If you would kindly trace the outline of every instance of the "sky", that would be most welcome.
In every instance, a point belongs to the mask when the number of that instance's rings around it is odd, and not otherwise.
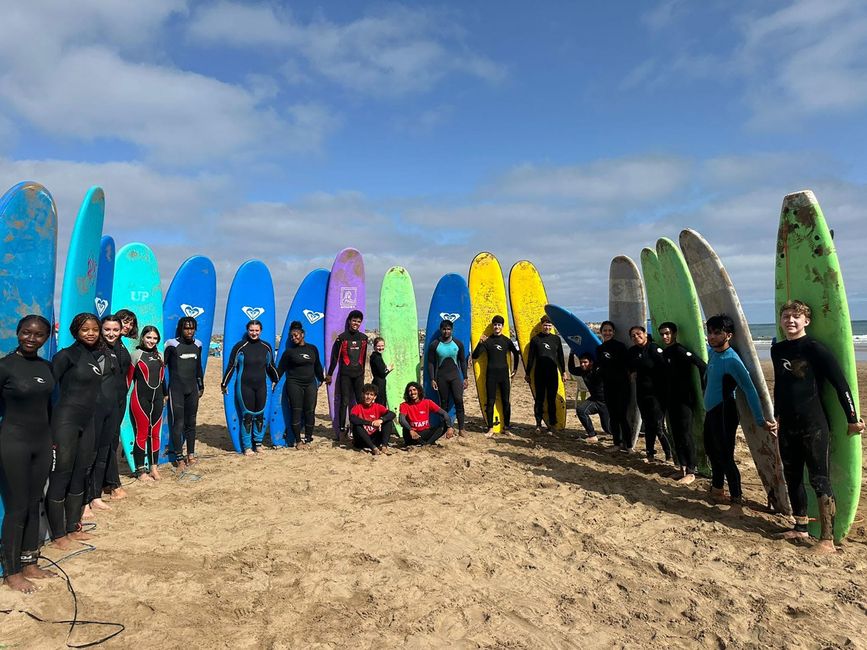
[[[669,0],[599,3],[552,0],[532,6],[512,0],[468,2],[266,2],[167,0],[33,0],[4,7],[0,59],[0,186],[34,179],[50,189],[60,212],[59,276],[75,216],[88,187],[100,184],[106,193],[106,231],[119,244],[143,240],[158,254],[164,290],[181,262],[193,253],[211,256],[218,273],[218,326],[233,273],[245,259],[260,258],[270,267],[277,291],[278,325],[305,273],[330,266],[339,249],[353,245],[364,254],[368,287],[368,326],[377,324],[380,281],[389,266],[404,265],[413,277],[422,324],[433,288],[443,273],[466,273],[474,254],[487,249],[499,257],[505,276],[518,259],[532,260],[544,278],[549,300],[592,322],[607,316],[608,265],[616,254],[639,260],[641,249],[690,226],[705,235],[725,263],[751,322],[773,321],[774,252],[781,200],[790,192],[813,189],[835,234],[853,317],[867,319],[867,227],[862,219],[867,196],[867,5],[860,0],[819,0],[750,2]]]

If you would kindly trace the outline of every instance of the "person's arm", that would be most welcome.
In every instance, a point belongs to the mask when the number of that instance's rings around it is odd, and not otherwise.
[[[566,369],[565,364],[564,351],[562,345],[562,341],[559,336],[555,336],[556,346],[555,344],[556,350],[555,351],[557,358],[557,364],[561,375],[565,376]]]
[[[388,370],[384,361],[384,360],[380,354],[373,354],[370,359],[371,373],[374,378],[384,378],[388,375]]]
[[[528,353],[527,364],[525,370],[525,378],[529,383],[532,372],[536,362],[537,352],[537,338],[533,337],[530,342],[528,348]]]
[[[452,422],[451,418],[447,412],[434,402],[430,400],[430,408],[443,419],[446,429],[452,429]]]
[[[288,347],[282,350],[277,366],[278,381],[287,372],[288,368],[288,356],[287,358]]]
[[[238,351],[242,344],[241,340],[235,344],[231,350],[225,373],[221,382],[221,389],[224,394],[226,393],[229,382],[236,369],[237,357]]]
[[[568,370],[571,375],[576,376],[582,376],[582,371],[579,365],[575,363],[578,358],[574,353],[575,352],[570,352],[568,360]]]
[[[428,376],[430,377],[436,391],[437,376],[436,357],[436,348],[439,342],[439,339],[435,339],[431,344],[427,346],[426,360],[428,372]]]
[[[513,358],[513,362],[511,374],[513,376],[516,374],[520,360],[520,352],[516,344],[511,338],[506,338],[509,342],[509,350],[511,353]]]
[[[758,393],[748,371],[740,358],[734,353],[727,361],[726,373],[732,376],[745,395],[754,418],[758,425],[772,432],[776,430],[776,422],[766,421],[762,409]]]
[[[405,413],[401,412],[398,417],[398,420],[401,427],[409,431],[414,431]]]
[[[68,351],[64,349],[57,353],[51,361],[52,373],[54,376],[56,383],[59,385],[64,375],[73,366]]]
[[[481,354],[487,350],[485,344],[486,338],[484,339],[480,339],[472,353],[472,358],[476,359],[480,358]]]
[[[329,366],[326,375],[326,383],[328,383],[335,370],[336,369],[339,357],[339,351],[341,344],[341,338],[338,336],[333,343],[330,356]]]
[[[200,396],[204,391],[204,372],[202,360],[203,352],[203,345],[200,341],[196,340],[197,345],[196,374],[197,385]]]
[[[857,424],[859,421],[856,408],[849,385],[837,360],[826,346],[817,341],[813,340],[811,350],[815,365],[819,368],[821,373],[834,389],[841,407],[847,418],[847,422],[851,425]]]
[[[270,344],[266,343],[267,349],[267,359],[266,372],[267,376],[271,378],[272,382],[277,383],[279,380],[279,376],[276,365],[276,360],[274,351]]]
[[[454,339],[458,349],[457,358],[459,368],[461,372],[465,383],[468,377],[468,364],[465,350],[464,346],[462,342],[456,339]]]
[[[325,379],[324,373],[319,354],[318,348],[315,346],[311,346],[313,350],[315,359],[314,364],[314,375],[321,384]]]
[[[351,424],[358,426],[371,425],[372,421],[365,420],[360,416],[356,407],[353,407],[349,413],[349,419]]]

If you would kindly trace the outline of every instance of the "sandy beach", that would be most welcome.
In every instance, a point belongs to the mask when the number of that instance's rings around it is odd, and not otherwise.
[[[567,432],[535,435],[529,390],[521,379],[513,389],[515,436],[486,440],[480,433],[480,412],[472,384],[466,400],[472,435],[447,441],[440,447],[376,457],[331,446],[324,389],[320,391],[316,440],[309,451],[268,450],[249,460],[232,452],[224,424],[217,361],[212,358],[200,415],[198,480],[177,480],[168,467],[158,485],[129,485],[129,497],[97,515],[92,551],[63,561],[79,599],[79,618],[123,623],[126,631],[101,647],[210,648],[578,648],[601,647],[688,648],[857,648],[867,646],[867,530],[863,503],[850,537],[835,557],[812,556],[795,544],[770,539],[784,521],[763,512],[764,496],[742,439],[738,452],[749,506],[741,517],[706,502],[707,479],[682,488],[668,478],[672,468],[623,457],[575,440],[579,425],[572,409]],[[69,619],[73,602],[63,580],[44,581],[38,594],[26,596],[0,588],[0,609],[26,610],[51,621]],[[39,623],[19,612],[1,618],[0,647],[63,648],[68,626]],[[71,642],[87,643],[113,631],[103,626],[77,627]],[[866,363],[858,368],[863,410]],[[570,381],[567,390],[571,409],[576,385]],[[48,547],[44,554],[57,560],[63,554]]]

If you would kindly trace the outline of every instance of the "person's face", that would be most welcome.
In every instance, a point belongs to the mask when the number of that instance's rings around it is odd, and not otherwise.
[[[552,334],[554,327],[553,329],[553,324],[549,322],[547,322],[542,324],[542,331],[546,334]]]
[[[453,328],[451,327],[441,326],[440,331],[440,339],[443,341],[448,341],[452,338]]]
[[[376,397],[376,393],[369,391],[363,393],[363,402],[365,406],[371,406],[375,401]]]
[[[77,333],[76,338],[89,347],[93,346],[97,343],[100,333],[100,327],[98,322],[94,319],[88,319],[82,324]]]
[[[384,351],[385,347],[385,342],[383,341],[378,341],[375,346],[375,351],[381,353]]]
[[[805,329],[811,322],[809,318],[804,314],[791,309],[788,309],[782,312],[780,319],[780,324],[783,331],[788,339],[793,339],[802,337],[805,333]]]
[[[107,321],[101,325],[102,338],[110,345],[114,345],[115,343],[121,335],[121,324],[115,321]]]
[[[419,397],[419,392],[416,386],[412,386],[408,388],[409,402],[414,402],[418,401]]]
[[[633,329],[630,333],[630,337],[633,343],[640,346],[644,346],[647,342],[647,333],[639,329]]]
[[[600,332],[603,342],[609,341],[609,340],[613,339],[615,333],[614,328],[607,324],[602,327]]]
[[[156,346],[159,341],[159,337],[156,332],[151,331],[144,335],[142,339],[144,346],[147,350],[153,350]]]
[[[719,329],[709,329],[707,335],[708,344],[715,350],[719,351],[723,351],[727,348],[732,335]]]
[[[44,324],[37,321],[30,321],[25,323],[23,327],[17,332],[18,345],[23,354],[30,355],[36,354],[49,337],[49,331]]]
[[[349,327],[350,331],[355,332],[359,331],[362,323],[362,319],[357,317],[350,319],[349,323]]]
[[[676,336],[671,329],[666,327],[659,330],[660,337],[665,345],[668,346],[675,342],[676,342]]]
[[[494,335],[501,335],[504,328],[504,324],[497,322],[492,324],[492,331]]]
[[[305,334],[303,330],[292,330],[290,333],[290,337],[293,344],[298,345],[303,344],[305,338]]]
[[[582,358],[579,362],[581,368],[584,372],[588,372],[593,368],[593,363],[590,359]]]
[[[121,320],[121,336],[127,336],[131,330],[133,325],[133,319],[129,318],[125,318]]]
[[[190,323],[185,325],[182,329],[182,335],[186,341],[191,341],[194,339],[197,329],[195,325]]]
[[[248,326],[247,331],[248,338],[251,340],[258,340],[261,334],[261,326],[257,324]]]

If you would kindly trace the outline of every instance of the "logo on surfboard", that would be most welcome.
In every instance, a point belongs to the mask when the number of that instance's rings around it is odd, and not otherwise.
[[[94,302],[98,317],[99,315],[101,318],[107,309],[109,304],[108,300],[100,298],[95,298]]]
[[[357,305],[357,287],[340,287],[340,308],[354,309]]]
[[[324,313],[311,310],[305,308],[302,312],[308,321],[311,325],[319,321],[324,317]]]
[[[441,319],[449,321],[453,323],[457,321],[461,316],[459,313],[454,313],[442,312],[438,315],[440,315]]]
[[[568,337],[571,341],[575,342],[577,345],[581,345],[583,340],[581,336],[576,334],[577,335],[572,335]]]
[[[196,318],[206,312],[205,311],[204,308],[196,306],[185,304],[181,304],[181,308],[185,316]]]
[[[255,320],[265,313],[266,309],[263,307],[258,307],[242,306],[241,311],[251,320]]]

